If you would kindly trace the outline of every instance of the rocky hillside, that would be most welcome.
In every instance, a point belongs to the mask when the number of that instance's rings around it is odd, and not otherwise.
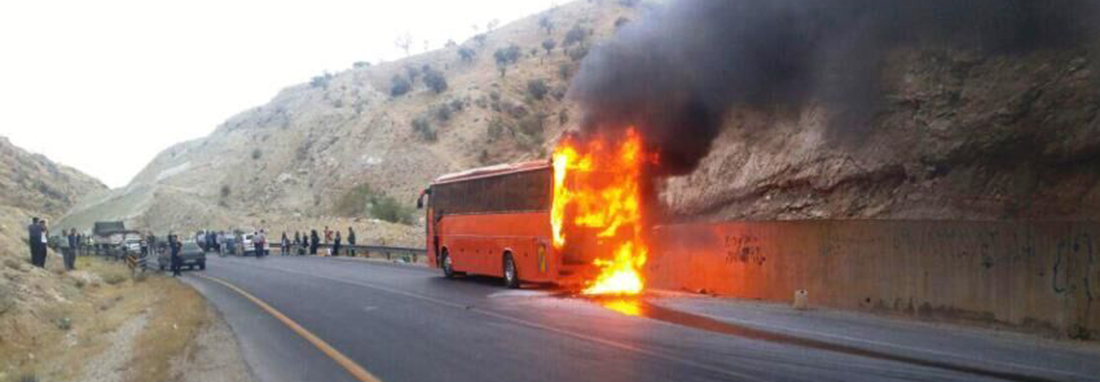
[[[380,198],[390,197],[407,210],[420,189],[437,175],[481,165],[544,157],[562,131],[576,125],[579,108],[568,98],[570,82],[588,51],[657,6],[643,1],[574,1],[446,48],[378,65],[361,64],[284,89],[268,103],[230,118],[207,137],[178,144],[163,151],[126,187],[82,202],[63,223],[90,226],[94,220],[121,218],[157,230],[185,230],[209,226],[265,226],[275,230],[370,224],[365,239],[414,244],[422,242],[423,223],[395,224],[368,219]],[[818,103],[799,109],[733,107],[709,153],[693,173],[661,181],[661,200],[673,219],[916,218],[946,219],[1091,218],[1100,215],[1100,148],[1096,64],[1085,51],[1049,49],[1002,56],[924,47],[889,52],[879,81],[885,95],[868,127],[825,126],[835,112]]]
[[[673,215],[685,219],[917,218],[936,219],[1096,219],[1100,212],[1100,101],[1097,66],[1085,51],[1043,50],[1021,55],[983,57],[964,51],[924,49],[891,52],[886,62],[882,83],[886,97],[869,128],[825,127],[830,111],[817,106],[798,111],[737,109],[731,114],[712,151],[693,174],[669,180],[663,196]]]
[[[486,164],[543,157],[552,141],[569,122],[570,110],[563,100],[571,78],[588,48],[640,13],[643,6],[612,1],[594,2],[578,1],[520,20],[458,44],[393,62],[359,66],[337,73],[323,74],[306,83],[285,88],[268,103],[228,119],[207,137],[178,144],[163,151],[127,186],[102,197],[86,200],[64,220],[66,224],[88,225],[102,218],[123,218],[135,224],[161,230],[236,225],[277,227],[303,227],[311,222],[353,223],[361,208],[347,208],[339,203],[359,186],[367,185],[374,195],[392,197],[403,207],[410,210],[420,189],[438,175]],[[402,82],[410,85],[407,92],[400,92]],[[390,224],[374,222],[380,230]],[[417,234],[421,229],[404,229]]]
[[[46,217],[58,217],[63,214],[76,203],[78,199],[86,195],[107,190],[106,186],[98,180],[69,167],[52,162],[43,155],[30,153],[14,145],[5,137],[0,137],[0,206],[6,206],[40,214]]]

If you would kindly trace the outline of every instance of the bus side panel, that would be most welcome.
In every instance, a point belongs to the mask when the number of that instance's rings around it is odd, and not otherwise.
[[[447,215],[440,222],[438,226],[441,245],[446,246],[454,263],[455,270],[476,274],[495,276],[503,276],[503,255],[506,249],[511,249],[522,279],[526,281],[553,281],[549,248],[544,256],[547,266],[539,267],[536,242],[549,242],[550,229],[548,212],[532,212],[527,213],[466,215]]]

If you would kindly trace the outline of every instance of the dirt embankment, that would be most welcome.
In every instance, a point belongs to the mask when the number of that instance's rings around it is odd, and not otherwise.
[[[240,360],[235,340],[214,310],[192,289],[172,278],[154,274],[131,274],[124,264],[86,257],[78,259],[77,271],[64,272],[60,267],[60,261],[51,254],[47,269],[36,268],[15,256],[3,255],[0,274],[0,351],[0,381],[181,381],[196,380],[187,376],[197,370],[208,375],[212,372],[225,377],[220,380],[251,381],[249,371],[243,362],[210,362],[212,352],[218,353],[217,358]]]

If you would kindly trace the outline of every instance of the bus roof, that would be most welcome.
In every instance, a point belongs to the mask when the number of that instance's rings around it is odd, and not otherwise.
[[[531,161],[508,164],[501,164],[471,169],[443,175],[435,179],[433,183],[445,183],[511,173],[521,172],[546,168],[550,167],[550,160],[537,160]]]

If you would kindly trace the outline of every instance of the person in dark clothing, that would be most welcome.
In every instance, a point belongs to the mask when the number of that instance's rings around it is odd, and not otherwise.
[[[339,231],[335,231],[335,237],[333,242],[332,253],[333,256],[339,256],[341,247],[341,235]]]
[[[77,233],[76,236],[76,247],[74,250],[74,254],[78,257],[82,255],[83,245],[84,242],[82,233]]]
[[[38,266],[44,269],[47,259],[47,253],[49,233],[47,223],[45,219],[40,219],[38,222],[39,231],[38,250]]]
[[[41,237],[42,233],[41,228],[39,225],[39,219],[36,217],[32,217],[32,223],[27,227],[28,231],[28,243],[30,251],[32,265],[40,267],[43,267],[39,258],[39,248],[41,245]]]
[[[261,259],[265,254],[265,249],[266,239],[264,231],[260,230],[258,233],[253,236],[254,253],[257,259]]]
[[[290,241],[285,231],[281,234],[280,248],[280,252],[281,256],[286,256],[289,254],[290,246]]]
[[[355,249],[353,248],[356,244],[356,236],[355,232],[352,227],[348,227],[347,243],[349,246],[349,255],[353,257],[356,256]]]
[[[293,244],[293,250],[292,254],[301,254],[299,253],[301,246],[301,236],[300,232],[296,231],[295,230],[295,234]]]
[[[317,251],[320,239],[317,230],[311,230],[309,253],[311,255],[317,255]]]
[[[182,260],[180,256],[180,251],[182,247],[177,235],[169,234],[169,247],[171,264],[172,276],[174,277],[183,275],[181,273]]]
[[[64,265],[67,270],[75,270],[75,263],[77,243],[77,237],[75,229],[70,229],[66,238],[68,242],[68,248],[64,255]]]

